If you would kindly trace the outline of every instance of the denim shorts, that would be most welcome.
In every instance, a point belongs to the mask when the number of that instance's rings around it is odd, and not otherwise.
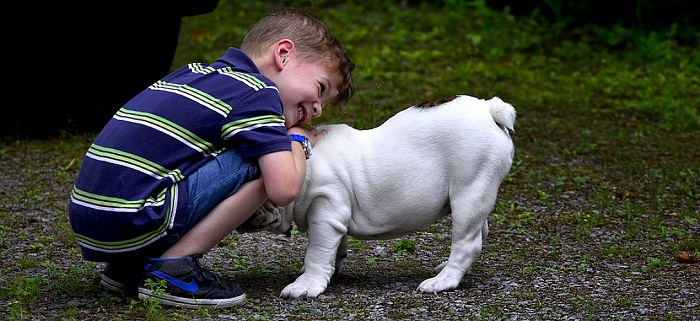
[[[205,164],[188,177],[189,185],[189,206],[183,228],[179,234],[182,235],[194,226],[216,206],[239,189],[245,183],[260,177],[260,170],[257,162],[245,162],[235,150],[228,150]]]

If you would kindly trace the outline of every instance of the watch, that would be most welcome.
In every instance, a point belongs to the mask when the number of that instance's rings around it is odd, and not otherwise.
[[[309,159],[312,153],[311,143],[307,137],[299,134],[290,134],[289,136],[293,142],[294,141],[301,143],[302,146],[305,154],[306,159]]]

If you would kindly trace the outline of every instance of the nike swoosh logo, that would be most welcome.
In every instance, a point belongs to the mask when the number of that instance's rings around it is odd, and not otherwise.
[[[154,271],[153,274],[165,280],[175,286],[185,291],[190,293],[194,293],[198,291],[198,285],[195,279],[193,279],[188,283],[185,282],[179,279],[175,278],[160,271]]]

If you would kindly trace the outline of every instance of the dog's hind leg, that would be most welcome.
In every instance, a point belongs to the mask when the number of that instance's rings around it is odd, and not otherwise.
[[[482,240],[486,240],[488,233],[489,229],[488,225],[488,221],[487,220],[484,224],[482,231]],[[445,261],[440,264],[434,269],[434,273],[436,274],[440,273],[447,263],[447,261]]]
[[[455,289],[481,253],[482,247],[488,232],[487,219],[495,203],[498,186],[486,186],[479,184],[479,186],[472,186],[468,189],[463,190],[460,195],[451,198],[452,214],[452,243],[450,255],[447,261],[436,268],[439,272],[435,277],[427,279],[419,285],[418,290],[430,293],[435,293]]]

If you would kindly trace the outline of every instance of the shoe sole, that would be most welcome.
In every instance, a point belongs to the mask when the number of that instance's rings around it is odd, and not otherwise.
[[[141,299],[154,299],[165,305],[193,309],[201,308],[214,309],[222,309],[231,307],[237,305],[243,305],[246,301],[246,297],[245,293],[233,298],[225,299],[192,299],[174,296],[167,294],[156,294],[149,290],[144,288],[138,288],[139,293],[138,296]]]
[[[103,274],[102,275],[100,283],[103,287],[111,291],[119,293],[127,291],[127,287],[123,284],[108,277]]]

